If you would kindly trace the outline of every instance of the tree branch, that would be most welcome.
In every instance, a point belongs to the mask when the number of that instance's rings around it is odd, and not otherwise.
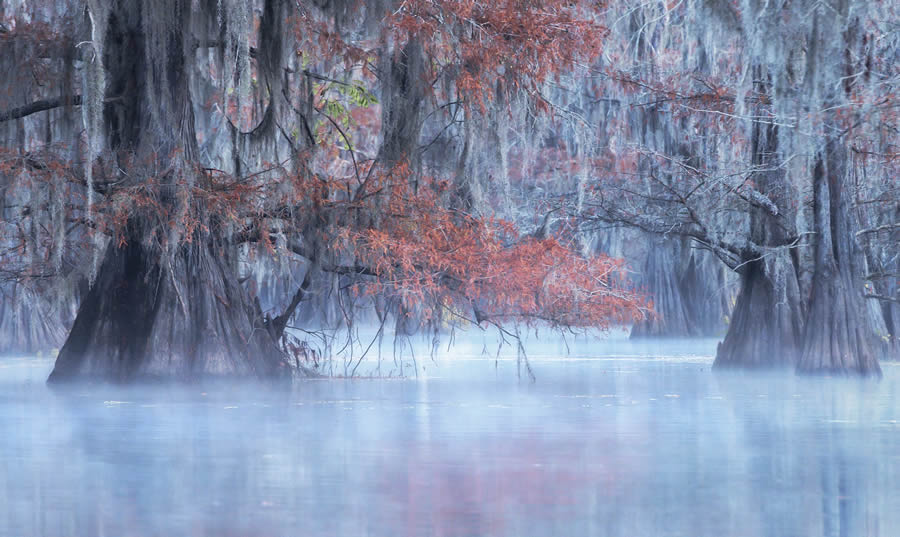
[[[875,294],[864,294],[864,297],[870,299],[875,299],[884,301],[888,301],[898,303],[900,303],[900,297],[894,296],[895,297],[885,295]]]
[[[856,236],[861,236],[866,234],[877,233],[885,231],[889,231],[900,230],[900,223],[892,223],[890,224],[886,224],[871,228],[861,230],[856,233]]]
[[[67,95],[54,98],[36,101],[26,105],[8,110],[0,113],[0,122],[22,118],[39,112],[53,109],[68,105],[73,106],[81,105],[83,100],[81,95]]]

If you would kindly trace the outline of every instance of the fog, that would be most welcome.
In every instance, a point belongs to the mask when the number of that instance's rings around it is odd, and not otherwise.
[[[900,498],[895,493],[900,477],[900,367],[886,362],[882,382],[856,379],[711,372],[715,340],[632,342],[618,336],[602,342],[570,338],[568,356],[560,339],[529,345],[534,382],[517,373],[516,349],[507,347],[498,359],[482,356],[482,341],[417,356],[418,376],[408,369],[405,378],[302,380],[280,386],[220,382],[131,386],[83,385],[50,389],[43,383],[53,363],[45,358],[8,358],[0,360],[0,535],[99,535],[512,536],[545,535],[671,536],[895,535],[900,525]]]

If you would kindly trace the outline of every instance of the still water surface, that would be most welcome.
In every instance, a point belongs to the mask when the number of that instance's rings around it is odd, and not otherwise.
[[[104,385],[52,391],[43,384],[52,363],[37,358],[0,360],[0,535],[7,536],[437,536],[900,536],[900,367],[886,363],[882,382],[769,375],[714,374],[710,370],[714,341],[641,346],[621,341],[580,346],[565,360],[551,347],[531,359],[538,381],[518,380],[515,361],[456,358],[425,362],[418,378],[373,380],[311,380],[286,389],[252,385],[159,386],[123,389]]]

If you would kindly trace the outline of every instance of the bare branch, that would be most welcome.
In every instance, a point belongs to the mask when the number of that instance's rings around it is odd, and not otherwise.
[[[885,231],[889,231],[900,230],[900,223],[892,223],[878,226],[861,230],[856,233],[856,236],[861,236],[866,234],[877,233]]]
[[[77,106],[82,104],[82,95],[67,95],[54,98],[35,101],[27,105],[0,112],[0,122],[22,118],[40,112],[66,106]]]

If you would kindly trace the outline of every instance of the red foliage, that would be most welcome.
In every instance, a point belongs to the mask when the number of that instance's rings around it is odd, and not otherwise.
[[[602,256],[584,258],[563,235],[539,239],[519,235],[512,222],[461,212],[445,179],[438,171],[412,172],[404,162],[390,167],[371,156],[379,154],[381,109],[372,87],[377,71],[371,61],[386,51],[400,52],[408,41],[416,38],[423,47],[428,88],[450,87],[467,112],[483,112],[496,100],[509,104],[512,94],[525,95],[540,113],[549,111],[541,86],[557,76],[595,61],[607,31],[598,23],[600,3],[523,0],[502,0],[490,5],[470,0],[406,0],[390,13],[377,15],[381,21],[379,32],[343,32],[334,18],[301,3],[290,21],[299,60],[286,70],[286,103],[309,117],[278,125],[293,150],[288,162],[268,163],[240,178],[187,161],[182,151],[146,157],[153,162],[137,162],[138,156],[103,154],[90,164],[96,199],[91,209],[72,210],[67,217],[84,228],[84,236],[101,233],[121,245],[130,222],[141,221],[147,239],[167,248],[169,240],[194,241],[215,229],[276,256],[292,238],[317,247],[311,254],[324,269],[355,276],[358,292],[398,298],[405,308],[433,321],[474,317],[475,322],[540,321],[559,326],[607,328],[611,323],[627,323],[646,314],[650,305],[624,284],[622,262]],[[204,70],[214,89],[196,99],[216,122],[197,132],[199,142],[212,146],[229,121],[239,129],[252,130],[275,99],[259,80],[254,99],[226,92],[229,68],[211,63]],[[542,159],[563,173],[574,174],[578,165],[560,149]],[[59,42],[60,37],[44,35],[50,26],[29,28],[38,42]],[[86,183],[73,174],[70,182],[84,202]],[[261,76],[257,57],[249,73],[253,80]],[[450,113],[441,105],[435,104],[435,113]],[[359,2],[357,15],[370,7]]]
[[[585,258],[559,238],[538,239],[520,236],[511,223],[487,218],[478,218],[446,208],[439,198],[446,189],[446,183],[424,179],[415,193],[405,182],[394,183],[384,220],[379,226],[361,230],[345,227],[338,236],[339,246],[352,255],[377,278],[363,285],[363,293],[397,295],[409,311],[417,308],[426,319],[460,320],[474,310],[475,322],[500,323],[506,321],[544,322],[557,326],[606,329],[613,323],[628,323],[642,318],[651,307],[641,296],[623,285],[623,262],[603,255]]]
[[[579,63],[588,64],[599,55],[606,30],[596,22],[602,3],[523,0],[502,0],[488,4],[472,0],[413,0],[402,2],[401,6],[386,19],[389,37],[400,45],[416,37],[423,43],[430,58],[441,69],[451,69],[456,73],[455,84],[468,105],[476,104],[483,111],[496,93],[503,94],[521,89],[532,95],[539,93],[540,85],[549,78],[572,69]],[[538,106],[547,107],[542,99]]]

